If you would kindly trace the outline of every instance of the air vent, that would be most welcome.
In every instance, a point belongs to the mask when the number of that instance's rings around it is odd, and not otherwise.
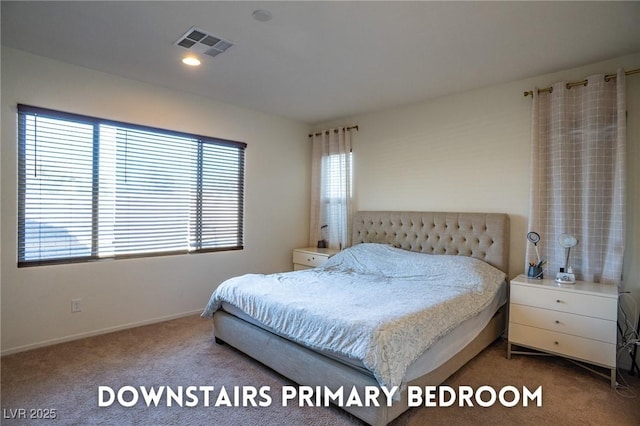
[[[191,27],[188,31],[179,38],[174,44],[189,50],[195,53],[204,54],[214,57],[225,51],[231,47],[233,43],[195,27]]]

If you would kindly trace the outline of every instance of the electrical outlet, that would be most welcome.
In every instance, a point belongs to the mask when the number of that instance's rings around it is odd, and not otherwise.
[[[73,313],[77,313],[82,311],[82,306],[81,304],[82,300],[80,299],[72,299],[71,302],[71,312]]]

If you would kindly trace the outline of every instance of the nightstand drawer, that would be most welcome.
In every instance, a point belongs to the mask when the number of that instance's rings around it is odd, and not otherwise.
[[[294,250],[293,255],[293,263],[296,264],[303,265],[311,267],[315,267],[320,266],[327,261],[329,256],[324,254],[312,253]]]
[[[509,324],[509,342],[516,344],[520,344],[524,346],[574,358],[585,361],[615,368],[616,364],[616,351],[615,344],[607,343],[566,334],[513,323]]]
[[[616,322],[614,321],[562,312],[527,306],[512,303],[510,306],[510,322],[519,324],[577,336],[614,344],[616,343]]]
[[[617,298],[596,296],[587,294],[558,290],[549,289],[542,287],[538,288],[526,286],[516,285],[512,283],[510,297],[511,303],[548,309],[616,321],[617,309]]]

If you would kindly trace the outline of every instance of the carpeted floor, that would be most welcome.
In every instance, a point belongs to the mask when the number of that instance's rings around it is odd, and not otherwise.
[[[294,386],[291,382],[226,345],[214,344],[210,321],[193,316],[3,357],[1,361],[1,423],[22,425],[52,423],[63,424],[148,425],[362,425],[359,420],[334,407],[299,407],[297,403],[283,407],[280,396],[281,386]],[[511,360],[506,360],[506,343],[498,340],[444,383],[456,389],[463,384],[476,388],[486,384],[497,390],[506,385],[530,389],[543,388],[543,407],[469,407],[413,408],[394,421],[392,425],[513,425],[640,425],[640,396],[629,398],[630,393],[640,394],[640,379],[624,375],[632,386],[631,390],[615,392],[606,380],[559,358],[514,356]],[[203,393],[194,393],[200,398],[196,406],[180,406],[167,407],[164,398],[157,407],[139,402],[129,409],[117,403],[107,407],[98,407],[99,386],[108,386],[116,392],[126,386],[170,387],[174,390],[191,386],[214,386],[211,405],[221,386],[228,390],[231,401],[234,386],[270,387],[271,404],[267,407],[214,407],[204,404]],[[31,415],[56,417],[53,421],[29,419]],[[124,400],[131,401],[132,393],[124,392]]]

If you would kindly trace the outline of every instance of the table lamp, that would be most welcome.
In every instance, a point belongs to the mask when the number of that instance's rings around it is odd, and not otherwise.
[[[569,267],[569,260],[570,252],[571,248],[578,244],[578,240],[573,235],[567,234],[561,234],[558,239],[559,244],[566,249],[566,255],[565,264],[564,268],[560,268],[560,272],[557,273],[555,281],[562,284],[574,284],[576,280],[571,267]]]

